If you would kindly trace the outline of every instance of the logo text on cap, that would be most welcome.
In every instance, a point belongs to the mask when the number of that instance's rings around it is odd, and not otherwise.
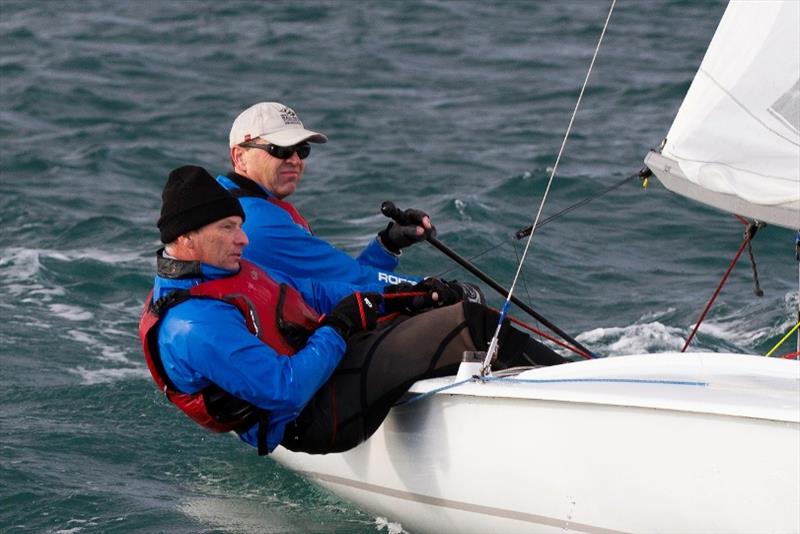
[[[301,125],[302,124],[296,113],[291,109],[287,107],[283,107],[279,112],[283,120],[286,125],[297,124]]]

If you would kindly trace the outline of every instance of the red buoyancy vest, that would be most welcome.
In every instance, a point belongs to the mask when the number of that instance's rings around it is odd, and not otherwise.
[[[175,291],[152,304],[152,290],[148,295],[139,323],[139,335],[148,368],[153,379],[169,400],[200,425],[214,432],[246,431],[264,412],[246,402],[231,395],[214,385],[192,394],[178,392],[165,372],[158,348],[158,327],[166,309],[190,298],[211,298],[221,300],[236,306],[243,316],[248,329],[262,341],[280,354],[291,355],[304,346],[308,337],[318,326],[319,314],[305,303],[302,297],[293,287],[273,281],[263,270],[245,260],[241,260],[239,273],[222,279],[203,282],[187,290]],[[259,442],[259,453],[265,453],[266,445]]]
[[[309,224],[306,220],[291,203],[276,198],[272,196],[270,196],[266,199],[273,204],[278,206],[288,213],[295,223],[303,227],[311,233],[314,234]]]
[[[252,197],[261,198],[279,207],[289,214],[294,223],[304,228],[313,235],[313,232],[308,222],[290,202],[278,198],[267,192],[259,185],[250,179],[236,173],[231,173],[226,177],[238,187],[235,189],[229,189],[230,193],[236,198],[247,197]]]

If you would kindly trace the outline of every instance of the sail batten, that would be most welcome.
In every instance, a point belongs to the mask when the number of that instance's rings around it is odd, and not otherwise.
[[[688,92],[668,133],[660,154],[651,153],[645,161],[666,187],[680,194],[730,212],[795,229],[800,228],[800,0],[767,0],[756,2],[732,0],[728,6]]]

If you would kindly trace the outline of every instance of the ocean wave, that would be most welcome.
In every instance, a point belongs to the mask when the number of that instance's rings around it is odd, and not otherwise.
[[[54,315],[71,321],[88,321],[94,319],[94,315],[91,311],[86,310],[79,306],[66,304],[51,304],[49,307],[50,312]]]
[[[614,327],[598,328],[579,334],[577,340],[590,347],[596,352],[605,356],[617,356],[679,350],[685,337],[685,330],[655,321],[641,324],[636,324],[623,327]]]
[[[796,291],[790,291],[785,294],[746,308],[732,308],[723,302],[702,322],[687,350],[691,352],[700,350],[725,351],[748,353],[765,353],[797,323],[796,316],[800,294]],[[696,323],[690,323],[685,326],[676,326],[669,324],[680,319],[674,307],[646,312],[634,324],[618,327],[602,327],[583,332],[575,338],[599,354],[612,356],[681,350]],[[783,303],[784,313],[776,314],[773,309],[777,303]],[[794,347],[794,342],[790,340],[787,346]]]
[[[149,377],[148,371],[144,367],[132,368],[111,368],[89,369],[82,366],[68,369],[69,373],[79,376],[83,385],[88,385],[105,384],[127,379],[132,378],[143,379]]]
[[[71,329],[67,333],[68,338],[73,341],[84,345],[89,348],[88,354],[95,354],[98,360],[127,364],[133,363],[127,356],[130,351],[124,350],[113,344],[111,344],[104,340],[99,339],[89,332],[75,329]],[[103,334],[107,336],[108,332],[103,331]],[[128,335],[133,338],[133,332]]]
[[[12,247],[0,249],[0,268],[6,268],[5,275],[9,280],[28,280],[37,274],[41,268],[41,258],[48,258],[68,262],[90,259],[104,264],[116,266],[121,264],[142,265],[152,266],[152,257],[148,254],[144,254],[138,250],[117,250],[111,251],[93,247],[63,251],[51,249]]]

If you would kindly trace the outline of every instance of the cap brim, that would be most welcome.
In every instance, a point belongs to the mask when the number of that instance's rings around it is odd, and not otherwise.
[[[292,128],[287,128],[267,134],[262,134],[260,137],[267,140],[271,143],[280,146],[292,146],[305,141],[316,143],[325,143],[329,139],[323,134],[301,128],[294,127]]]

